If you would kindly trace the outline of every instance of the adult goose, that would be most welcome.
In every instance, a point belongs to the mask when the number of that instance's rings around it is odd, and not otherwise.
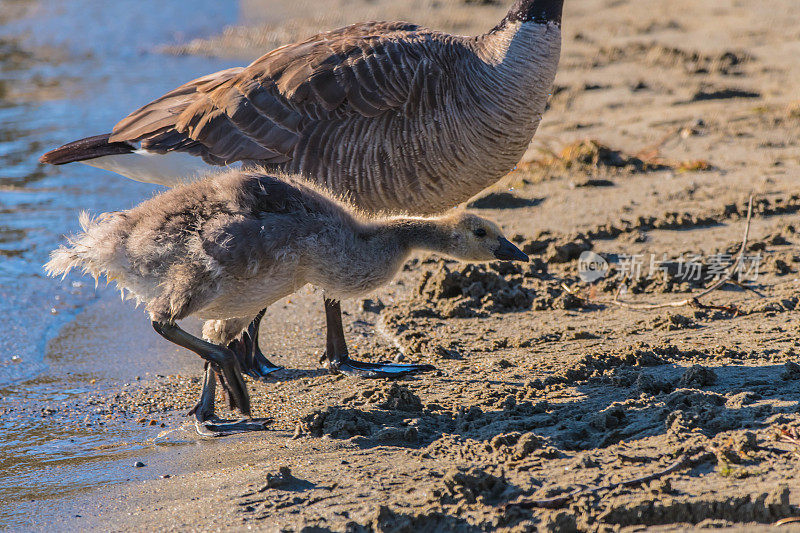
[[[429,250],[467,261],[511,260],[528,261],[528,257],[511,243],[494,223],[463,211],[437,218],[369,216],[296,176],[277,177],[255,172],[235,170],[219,176],[174,188],[127,211],[109,213],[93,220],[82,215],[83,232],[69,239],[69,244],[54,251],[45,269],[52,275],[63,275],[77,266],[97,278],[104,275],[145,305],[156,331],[168,340],[197,353],[207,362],[202,397],[193,411],[198,432],[212,435],[220,432],[261,429],[261,424],[252,421],[222,422],[214,416],[214,387],[219,376],[233,406],[249,418],[250,402],[235,354],[227,347],[263,309],[308,283],[322,287],[330,296],[336,299],[362,295],[390,281],[413,249]],[[203,341],[182,330],[175,322],[192,315],[207,320]],[[344,336],[328,339],[328,351],[347,354]],[[337,360],[338,369],[368,374],[369,369],[353,367],[347,359]],[[375,365],[373,371],[384,372],[396,365]],[[429,370],[431,365],[417,365],[419,370]],[[213,327],[223,320],[226,328]]]
[[[472,37],[451,35],[404,22],[371,22],[352,25],[275,49],[243,68],[233,68],[198,78],[149,103],[117,123],[111,133],[74,141],[42,156],[41,162],[59,165],[76,161],[111,170],[136,180],[171,186],[214,169],[236,164],[299,173],[372,212],[392,211],[419,214],[437,213],[457,205],[499,180],[517,165],[538,127],[556,72],[560,54],[562,0],[517,0],[503,20],[486,34]],[[277,368],[264,358],[257,346],[259,316],[244,335],[231,343],[245,372],[261,378]],[[336,300],[325,298],[328,329],[341,327],[340,307]],[[326,353],[329,365],[342,354]],[[386,374],[405,372],[395,364]]]

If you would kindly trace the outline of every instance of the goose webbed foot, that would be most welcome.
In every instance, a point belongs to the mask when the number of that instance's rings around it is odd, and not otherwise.
[[[272,373],[283,368],[272,364],[263,354],[258,345],[258,333],[261,320],[266,310],[265,308],[256,317],[242,334],[227,346],[234,352],[242,372],[257,380],[265,381],[268,376]]]
[[[199,435],[206,437],[218,437],[230,435],[230,434],[266,430],[270,420],[266,419],[250,419],[244,418],[237,421],[222,420],[215,417],[217,421],[195,422],[195,428]]]
[[[268,360],[267,360],[259,350],[254,357],[253,364],[249,371],[245,373],[255,379],[265,381],[268,376],[275,371],[283,369],[283,367],[274,365]]]
[[[417,373],[435,370],[435,367],[429,364],[410,364],[376,363],[363,362],[354,360],[349,357],[343,331],[340,305],[338,301],[331,300],[326,298],[325,303],[327,330],[327,343],[326,350],[321,359],[322,364],[332,372],[361,377],[372,378],[395,378]]]
[[[216,373],[211,364],[207,362],[205,368],[203,386],[200,401],[189,411],[188,416],[194,416],[195,428],[198,434],[205,437],[218,437],[240,432],[265,430],[268,420],[264,419],[252,419],[244,418],[237,420],[227,420],[219,418],[215,413],[214,405],[216,385]]]
[[[416,373],[431,371],[435,370],[435,366],[428,364],[405,364],[383,363],[374,363],[358,361],[351,359],[347,355],[330,358],[326,353],[322,358],[327,359],[326,366],[333,372],[353,376],[368,378],[385,378],[400,377]]]

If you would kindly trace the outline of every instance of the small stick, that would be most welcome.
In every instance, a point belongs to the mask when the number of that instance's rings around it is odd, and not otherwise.
[[[524,509],[541,508],[557,508],[561,507],[569,501],[577,497],[594,494],[601,491],[612,490],[621,487],[630,487],[640,485],[658,479],[675,471],[681,468],[687,464],[688,455],[684,453],[673,463],[666,468],[651,474],[625,481],[597,487],[585,487],[579,488],[567,494],[549,498],[537,499],[525,499],[506,504],[506,508],[511,507],[519,507]]]
[[[789,443],[800,448],[800,432],[795,428],[786,429],[784,428],[777,428],[777,440],[780,442]]]
[[[591,493],[590,489],[586,487],[582,487],[564,495],[549,498],[537,499],[526,499],[508,503],[505,507],[517,507],[525,509],[540,508],[545,508],[552,509],[559,508],[575,497],[577,497],[585,493]]]
[[[572,295],[580,297],[575,290],[569,288],[566,284],[562,282],[561,285],[562,288],[567,292]]]
[[[680,128],[672,129],[662,136],[658,141],[639,150],[634,156],[646,162],[651,162],[658,159],[661,147],[673,136],[680,132]]]
[[[762,299],[766,297],[765,295],[754,288],[749,286],[745,285],[739,281],[734,279],[732,279],[728,281],[731,282],[729,283],[736,285],[744,290],[752,292],[758,296]]]
[[[737,270],[743,262],[748,241],[752,217],[753,195],[751,195],[749,199],[747,219],[741,246],[736,258],[726,274],[713,284],[697,294],[685,299],[675,301],[656,304],[642,303],[631,303],[622,301],[618,298],[624,285],[624,279],[611,302],[611,304],[630,309],[639,310],[649,310],[673,307],[681,307],[689,305],[705,309],[718,309],[739,314],[741,313],[737,308],[733,307],[706,305],[699,302],[700,298],[716,290],[725,284],[732,281]]]

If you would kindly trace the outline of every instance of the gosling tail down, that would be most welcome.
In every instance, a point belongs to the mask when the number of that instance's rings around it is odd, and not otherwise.
[[[80,216],[80,224],[83,231],[68,238],[68,243],[51,252],[50,260],[43,266],[49,276],[64,276],[74,268],[81,268],[83,272],[97,279],[104,274],[111,278],[122,270],[117,264],[119,260],[113,243],[118,242],[112,238],[117,226],[114,222],[117,214],[109,213],[93,218],[86,212],[82,212]]]

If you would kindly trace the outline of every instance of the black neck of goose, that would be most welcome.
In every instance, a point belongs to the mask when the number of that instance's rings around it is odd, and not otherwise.
[[[556,23],[560,27],[564,0],[516,0],[505,17],[492,31],[493,32],[503,28],[509,23],[520,22],[532,22],[540,24]]]

